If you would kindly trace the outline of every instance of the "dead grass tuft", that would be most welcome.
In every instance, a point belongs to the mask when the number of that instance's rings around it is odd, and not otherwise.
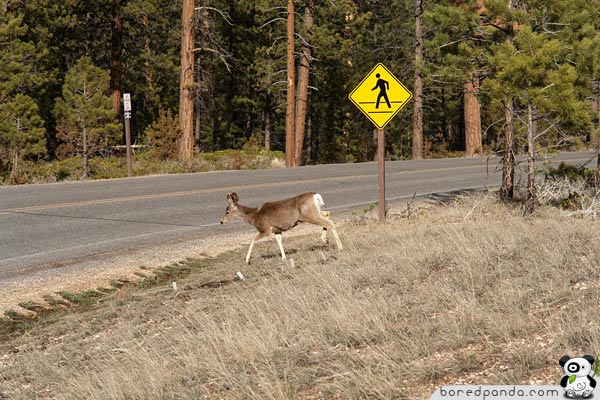
[[[252,266],[243,264],[244,248],[208,260],[184,262],[188,274],[179,276],[169,269],[165,283],[142,288],[125,286],[79,312],[68,312],[0,344],[0,398],[34,399],[353,399],[428,398],[436,386],[455,383],[494,384],[557,383],[561,375],[556,361],[564,354],[600,353],[600,329],[592,311],[600,299],[600,234],[593,219],[564,219],[557,209],[544,208],[533,217],[522,219],[520,210],[499,205],[493,195],[476,195],[410,214],[410,218],[396,218],[385,225],[365,224],[340,227],[345,252],[314,244],[314,238],[289,239],[286,246],[297,267],[283,266],[273,242],[260,244]],[[238,270],[247,278],[242,281],[233,279]],[[173,290],[170,280],[177,280],[177,290]]]

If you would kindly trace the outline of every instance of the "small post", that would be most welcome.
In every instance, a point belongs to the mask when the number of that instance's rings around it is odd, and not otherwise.
[[[384,129],[377,129],[377,141],[378,176],[378,213],[379,223],[385,223],[386,217],[385,187],[385,144]]]
[[[129,93],[123,93],[124,111],[125,132],[126,144],[126,157],[127,163],[128,177],[133,177],[132,162],[131,139],[130,129],[131,109],[131,98]]]

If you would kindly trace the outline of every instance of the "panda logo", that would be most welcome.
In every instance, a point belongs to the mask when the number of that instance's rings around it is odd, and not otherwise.
[[[586,398],[590,397],[596,385],[596,380],[592,377],[596,374],[592,367],[594,361],[594,357],[590,355],[584,355],[583,357],[575,358],[566,355],[559,359],[559,363],[564,369],[565,374],[560,381],[560,386],[564,388],[565,394],[568,398],[573,398],[577,397]]]

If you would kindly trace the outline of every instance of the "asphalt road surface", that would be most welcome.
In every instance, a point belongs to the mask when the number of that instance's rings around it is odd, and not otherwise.
[[[242,229],[242,223],[223,225],[219,223],[226,205],[226,192],[236,191],[243,205],[257,206],[266,201],[289,197],[307,191],[317,191],[323,195],[328,210],[352,209],[377,202],[377,162],[368,163],[310,166],[297,168],[243,171],[229,171],[82,182],[0,187],[0,282],[6,275],[14,276],[40,266],[59,266],[69,260],[144,246],[158,246],[169,241],[213,236]],[[443,193],[457,190],[499,186],[502,173],[498,171],[500,159],[496,157],[473,159],[468,158],[386,162],[387,202],[436,193]],[[553,159],[552,163],[563,161],[576,164],[591,162],[595,167],[595,158],[592,152],[563,153]]]

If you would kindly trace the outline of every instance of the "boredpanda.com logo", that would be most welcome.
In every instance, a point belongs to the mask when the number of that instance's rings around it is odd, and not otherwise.
[[[561,378],[560,385],[565,390],[565,396],[569,398],[589,398],[592,394],[596,386],[595,376],[597,375],[599,367],[598,362],[594,369],[593,367],[595,360],[593,356],[589,355],[585,355],[581,357],[572,358],[566,355],[559,359],[560,366],[563,367],[565,375]]]

